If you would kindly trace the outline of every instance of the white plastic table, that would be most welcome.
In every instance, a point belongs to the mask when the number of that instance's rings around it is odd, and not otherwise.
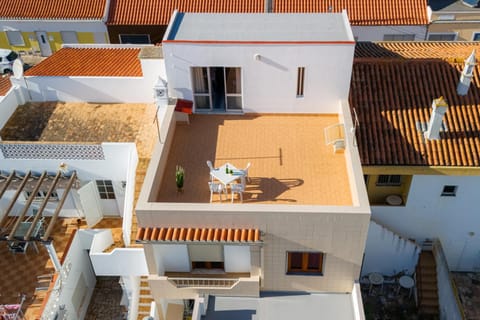
[[[211,175],[216,179],[226,186],[236,180],[240,178],[243,174],[243,172],[238,170],[236,167],[229,163],[226,163],[220,167],[215,169],[211,171]],[[233,173],[226,173],[226,169],[228,165],[229,172],[232,169]]]
[[[371,294],[374,285],[376,285],[381,286],[381,290],[383,290],[384,277],[379,273],[373,272],[375,273],[370,273],[368,277],[370,282],[369,294]]]
[[[414,280],[412,277],[405,275],[401,277],[400,276],[399,283],[400,287],[403,288],[408,289],[409,291],[409,297],[411,296],[413,288],[415,284]]]

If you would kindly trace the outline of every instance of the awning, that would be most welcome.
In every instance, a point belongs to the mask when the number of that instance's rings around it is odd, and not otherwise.
[[[144,227],[138,229],[136,238],[136,242],[140,243],[153,242],[200,242],[235,243],[252,243],[261,242],[261,233],[259,229],[244,229],[222,228],[192,228],[170,227],[154,227],[142,228]]]
[[[177,99],[175,107],[175,111],[182,112],[188,114],[192,114],[193,110],[193,101],[182,99]]]

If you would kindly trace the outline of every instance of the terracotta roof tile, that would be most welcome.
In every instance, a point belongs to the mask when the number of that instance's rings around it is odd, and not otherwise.
[[[112,25],[167,25],[175,9],[181,12],[210,13],[255,13],[264,12],[264,0],[170,0],[111,0],[109,12],[109,16],[107,24]]]
[[[427,59],[436,58],[448,60],[454,62],[463,62],[464,59],[470,55],[473,49],[477,49],[477,56],[480,57],[480,42],[474,42],[420,42],[416,41],[412,42],[404,42],[357,42],[355,49],[355,58],[392,58],[415,59]]]
[[[31,76],[71,76],[126,77],[138,77],[142,76],[142,71],[140,61],[137,57],[141,49],[135,48],[63,48],[39,64],[26,71],[24,75]]]
[[[261,241],[260,236],[260,231],[257,229],[243,229],[221,228],[195,228],[165,227],[153,227],[143,228],[138,228],[136,239],[137,242],[233,242],[248,243]]]
[[[24,0],[20,1],[16,0],[3,0],[0,9],[0,17],[10,19],[97,19],[97,20],[102,18],[104,14],[106,6],[106,0]]]
[[[427,6],[427,0],[323,0],[274,0],[273,12],[280,13],[294,13],[335,12],[340,12],[346,8],[349,17],[350,23],[355,26],[382,25],[428,25]]]
[[[365,58],[365,54],[358,55],[354,61],[350,93],[350,104],[358,117],[357,138],[362,165],[417,165],[440,166],[480,166],[480,94],[480,66],[476,67],[470,88],[466,96],[457,96],[456,89],[463,66],[463,61],[471,53],[472,43],[459,43],[449,50],[443,52],[444,44],[440,43],[434,44],[410,43],[403,46],[397,51],[389,45],[379,44],[379,48],[389,47],[390,52],[398,57],[393,59],[390,53],[380,54],[378,58]],[[421,131],[417,127],[428,123],[431,112],[432,99],[444,96],[449,106],[444,119],[447,131],[441,132],[441,140],[425,140]],[[425,59],[428,49],[434,58]],[[407,47],[412,51],[408,53]],[[376,53],[369,56],[377,56]]]
[[[4,96],[10,89],[11,87],[11,83],[9,77],[10,76],[0,76],[0,96]]]

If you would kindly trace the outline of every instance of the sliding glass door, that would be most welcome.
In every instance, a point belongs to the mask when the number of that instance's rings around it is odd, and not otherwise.
[[[196,110],[201,111],[213,111],[217,112],[234,111],[242,111],[242,105],[241,74],[241,68],[237,67],[192,67],[192,80],[194,101]]]

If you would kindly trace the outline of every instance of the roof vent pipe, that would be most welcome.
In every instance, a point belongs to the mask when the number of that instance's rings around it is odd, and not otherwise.
[[[429,140],[436,140],[440,139],[440,134],[439,136],[440,129],[442,125],[443,117],[447,111],[448,105],[442,96],[437,99],[434,99],[432,103],[432,113],[429,121],[427,130],[425,133],[425,138]]]
[[[457,87],[457,94],[462,96],[467,94],[468,92],[473,74],[474,68],[476,64],[475,53],[475,49],[474,49],[471,54],[465,61],[464,67]]]

